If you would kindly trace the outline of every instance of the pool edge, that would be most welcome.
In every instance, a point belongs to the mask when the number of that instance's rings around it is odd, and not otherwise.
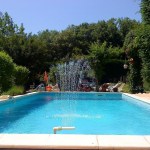
[[[122,93],[122,94],[133,98],[140,101],[150,104],[150,100],[142,98],[143,97],[139,97],[135,95],[127,93]]]
[[[150,149],[150,136],[138,136],[118,135],[70,135],[66,134],[62,135],[58,134],[57,135],[53,134],[0,134],[0,149],[27,149],[88,149],[92,150],[97,149],[105,149],[109,150],[113,149],[120,149],[127,150],[135,149],[146,150]]]

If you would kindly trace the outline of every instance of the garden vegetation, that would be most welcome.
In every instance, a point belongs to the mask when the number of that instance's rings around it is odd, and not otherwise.
[[[44,71],[49,72],[51,76],[50,80],[54,83],[54,76],[55,66],[60,63],[74,59],[87,59],[89,60],[94,71],[95,76],[99,84],[106,82],[114,82],[120,80],[120,77],[127,77],[126,81],[129,86],[130,92],[134,93],[136,86],[143,85],[146,90],[150,90],[150,19],[150,0],[141,0],[141,7],[142,23],[128,18],[113,18],[107,21],[102,20],[95,23],[83,23],[77,26],[71,25],[63,31],[47,30],[39,31],[37,34],[25,33],[25,28],[22,23],[19,27],[13,20],[6,11],[1,17],[0,15],[0,69],[0,92],[2,93],[16,86],[28,88],[28,85],[34,82],[38,84],[42,78]],[[124,70],[123,65],[126,63],[129,66]]]

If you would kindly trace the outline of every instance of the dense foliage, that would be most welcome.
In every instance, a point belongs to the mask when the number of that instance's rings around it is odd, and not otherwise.
[[[139,22],[132,20],[128,18],[120,19],[111,19],[107,21],[100,21],[97,23],[87,24],[89,23],[84,23],[78,26],[71,25],[65,30],[60,32],[56,31],[51,31],[47,30],[39,32],[37,35],[28,34],[24,33],[24,29],[23,24],[19,27],[15,24],[10,16],[6,12],[0,19],[0,48],[5,50],[13,59],[17,65],[21,65],[27,67],[30,71],[30,75],[29,77],[31,81],[38,80],[40,74],[43,74],[44,70],[48,71],[50,67],[58,62],[68,60],[71,58],[75,58],[79,56],[86,56],[90,55],[90,48],[93,43],[97,43],[101,46],[105,41],[107,44],[107,46],[114,47],[122,47],[123,45],[124,39],[127,33],[132,29],[139,25]]]
[[[26,82],[28,77],[29,71],[26,67],[21,66],[17,66],[16,63],[15,65],[11,57],[5,52],[4,51],[0,51],[0,93],[1,93],[7,90],[12,87],[12,86],[16,84],[17,85],[25,85]]]
[[[26,83],[28,79],[29,71],[26,67],[20,66],[15,65],[15,74],[14,72],[15,80],[15,84],[18,85],[25,85],[25,83]]]
[[[122,49],[117,47],[109,47],[105,41],[102,45],[101,45],[97,43],[92,44],[90,48],[89,60],[90,60],[93,70],[94,68],[96,78],[100,82],[98,83],[107,82],[115,82],[119,81],[121,76],[125,74],[123,66],[124,61],[123,54],[124,53]]]
[[[18,86],[14,85],[16,86],[12,86],[9,90],[2,93],[2,94],[7,95],[15,96],[18,95],[22,95],[24,92],[24,87],[22,86]]]
[[[113,18],[107,21],[102,20],[95,23],[83,23],[77,26],[71,25],[63,31],[46,30],[40,31],[37,35],[30,33],[28,34],[24,32],[25,29],[22,23],[20,27],[14,23],[11,17],[6,13],[0,17],[0,50],[4,50],[6,53],[12,57],[14,63],[18,66],[24,66],[24,68],[16,67],[16,80],[14,80],[17,85],[24,84],[26,80],[28,85],[34,82],[38,85],[45,70],[51,73],[51,82],[55,81],[54,73],[56,64],[72,59],[85,58],[90,60],[95,76],[98,80],[99,84],[103,82],[113,82],[117,81],[128,72],[130,91],[132,92],[135,87],[140,84],[139,81],[143,81],[149,85],[149,42],[149,27],[140,27],[141,23],[131,19],[127,18],[119,18],[117,19]],[[149,0],[143,0],[141,3],[141,11],[143,20],[147,24],[149,21],[149,7],[147,8],[149,5]],[[122,68],[127,58],[129,67],[126,71]],[[130,63],[131,57],[134,61],[134,63]],[[8,70],[11,75],[11,69],[8,69]],[[18,78],[20,74],[23,78]],[[141,71],[141,66],[144,68]]]
[[[124,49],[126,52],[128,58],[129,64],[129,74],[128,78],[129,82],[129,87],[131,92],[134,93],[138,86],[139,87],[144,87],[145,90],[150,90],[150,43],[149,45],[150,37],[150,1],[148,0],[142,0],[141,3],[141,12],[143,21],[141,25],[137,28],[129,32],[125,39],[124,45]]]
[[[124,44],[124,48],[126,53],[127,58],[129,67],[129,71],[128,80],[130,87],[129,85],[130,89],[130,90],[133,94],[135,91],[136,87],[142,84],[142,80],[140,70],[141,72],[141,59],[140,61],[138,50],[135,45],[134,39],[136,38],[135,33],[135,31],[130,31],[126,37]]]
[[[145,24],[150,24],[150,0],[142,0],[141,3],[141,9],[142,19]]]
[[[14,82],[14,75],[13,77],[14,71],[14,66],[12,58],[7,54],[3,51],[0,51],[0,93],[3,91],[7,90],[11,87]]]
[[[144,25],[146,26],[141,26],[136,32],[137,36],[135,40],[135,45],[138,51],[140,59],[141,59],[142,63],[141,65],[142,65],[141,73],[143,80],[145,89],[150,90],[150,41],[149,43],[150,39],[150,25]]]

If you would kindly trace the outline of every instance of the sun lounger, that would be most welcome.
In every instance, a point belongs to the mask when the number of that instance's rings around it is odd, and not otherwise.
[[[116,85],[109,87],[109,91],[112,92],[118,92],[118,89],[121,85],[121,83],[117,83]]]

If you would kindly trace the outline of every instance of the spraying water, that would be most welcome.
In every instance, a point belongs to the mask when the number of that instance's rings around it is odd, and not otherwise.
[[[81,81],[81,79],[83,79],[86,73],[91,69],[88,61],[86,60],[73,60],[75,61],[70,61],[63,64],[59,64],[57,67],[56,79],[61,91],[78,91],[78,88]]]

